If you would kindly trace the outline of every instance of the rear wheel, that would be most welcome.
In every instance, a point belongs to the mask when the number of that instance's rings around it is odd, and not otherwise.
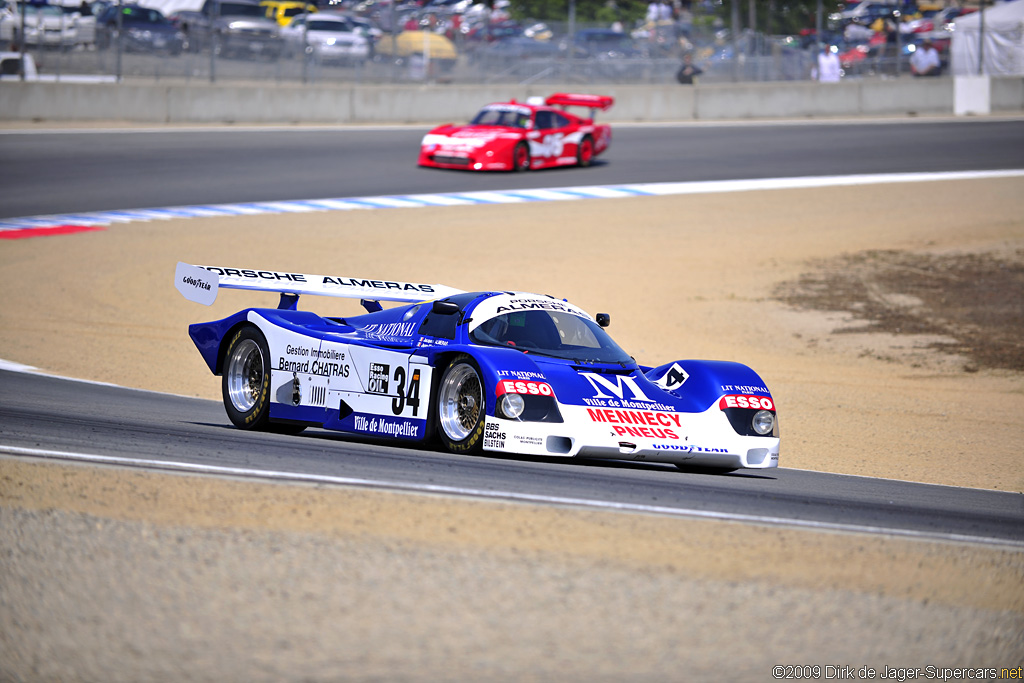
[[[577,150],[577,164],[581,167],[589,167],[593,159],[593,139],[586,135],[580,143]]]
[[[225,356],[222,377],[222,391],[225,408],[230,420],[239,428],[250,430],[266,430],[269,424],[270,377],[269,350],[263,334],[254,326],[246,326],[239,329],[231,339]]]
[[[513,170],[516,172],[522,172],[528,170],[530,165],[530,156],[528,143],[523,142],[519,142],[513,150],[512,159]]]
[[[469,356],[464,354],[455,358],[443,373],[437,392],[436,407],[438,434],[447,449],[456,453],[470,453],[479,452],[482,446],[486,408],[486,396],[480,372],[476,362]]]

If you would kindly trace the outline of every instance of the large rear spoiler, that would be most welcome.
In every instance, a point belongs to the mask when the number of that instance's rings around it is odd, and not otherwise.
[[[186,299],[209,306],[216,300],[218,288],[241,289],[282,293],[278,308],[295,309],[299,295],[306,294],[360,299],[363,306],[370,312],[381,310],[380,301],[414,303],[443,298],[463,291],[443,285],[394,281],[372,280],[357,278],[211,266],[200,266],[179,262],[176,267],[175,286]]]
[[[577,94],[557,93],[548,97],[544,102],[550,106],[574,106],[585,107],[595,110],[607,111],[614,103],[614,98],[610,96],[605,96],[585,94]]]

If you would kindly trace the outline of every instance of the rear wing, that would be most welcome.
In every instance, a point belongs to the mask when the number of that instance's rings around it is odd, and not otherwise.
[[[549,106],[562,106],[560,107],[573,106],[586,107],[595,110],[607,111],[614,103],[614,98],[610,96],[605,96],[585,94],[578,94],[556,93],[548,97],[544,102]]]
[[[360,299],[363,306],[370,312],[381,310],[380,301],[414,303],[443,298],[463,291],[443,285],[379,280],[261,270],[191,265],[179,261],[175,274],[175,286],[186,299],[206,305],[214,303],[219,288],[240,289],[281,293],[278,309],[295,309],[299,295],[306,294]]]

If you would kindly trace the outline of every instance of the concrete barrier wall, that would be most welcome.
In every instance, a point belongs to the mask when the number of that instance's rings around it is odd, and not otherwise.
[[[1000,112],[1020,111],[1024,106],[1024,78],[1019,77],[1015,78],[992,78],[990,90],[992,112]]]
[[[486,102],[544,96],[557,91],[585,91],[615,96],[615,108],[598,118],[611,121],[654,122],[705,120],[857,116],[899,116],[951,114],[955,111],[953,78],[927,79],[900,78],[823,84],[808,82],[725,84],[689,86],[499,86],[399,85],[308,86],[301,85],[146,82],[100,83],[0,82],[0,121],[117,121],[158,124],[211,123],[409,123],[462,122]],[[1024,113],[1024,78],[992,78],[992,113]]]

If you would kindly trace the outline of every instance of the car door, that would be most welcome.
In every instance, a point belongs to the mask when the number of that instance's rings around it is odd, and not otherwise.
[[[555,165],[574,158],[576,153],[576,145],[569,137],[572,131],[571,123],[566,117],[554,110],[538,110],[535,114],[535,129],[531,137],[531,154],[535,160],[535,167]]]

